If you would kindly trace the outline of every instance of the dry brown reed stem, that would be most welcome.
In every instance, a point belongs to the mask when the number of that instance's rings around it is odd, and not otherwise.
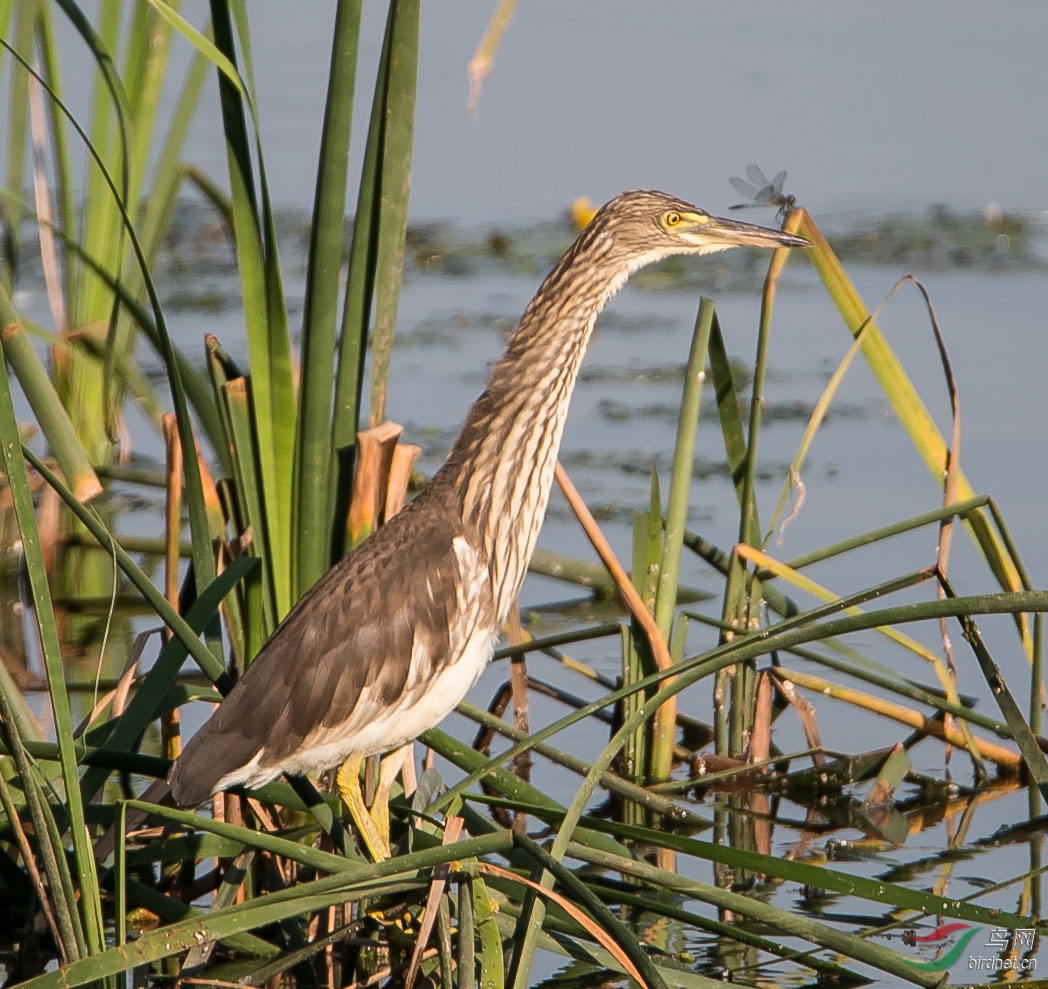
[[[911,728],[956,746],[965,747],[966,743],[963,733],[954,725],[947,725],[942,721],[901,705],[856,690],[831,683],[820,678],[796,671],[780,668],[775,671],[777,676],[798,686],[815,691],[825,696],[844,701],[867,711],[887,717]],[[1021,759],[1018,753],[997,744],[973,735],[972,741],[980,757],[988,760],[1001,769],[1011,773],[1019,773],[1021,766]]]
[[[164,591],[168,603],[177,611],[179,606],[178,570],[180,551],[182,498],[183,459],[176,418],[171,412],[163,415],[163,428],[167,468],[166,473]],[[175,759],[180,753],[180,708],[174,708],[161,718],[162,751],[166,758]],[[170,630],[164,630],[164,641],[171,638]]]
[[[804,732],[807,745],[812,754],[812,763],[817,767],[825,763],[826,757],[823,751],[814,708],[809,702],[796,691],[792,682],[777,677],[775,683],[781,695],[793,709],[797,716]]]
[[[763,762],[769,758],[771,746],[772,691],[768,671],[761,671],[758,676],[753,722],[751,727],[749,747],[747,758],[747,762]]]
[[[46,165],[48,132],[43,93],[40,82],[30,73],[28,79],[28,88],[31,143],[33,152],[33,186],[41,264],[47,298],[56,333],[64,333],[68,328],[57,245],[54,230],[54,220]]]
[[[126,706],[127,699],[139,672],[139,660],[150,637],[155,634],[155,630],[139,633],[133,641],[130,652],[122,672],[114,687],[96,699],[91,710],[74,731],[74,738],[80,738],[102,714],[108,705],[110,709],[110,717],[115,718],[121,716]],[[97,682],[94,692],[97,696]]]
[[[43,560],[45,570],[49,575],[53,574],[61,530],[62,513],[62,503],[57,491],[45,484],[39,494],[36,514],[41,556]]]
[[[467,75],[469,87],[467,106],[468,113],[473,116],[477,113],[483,80],[490,73],[501,37],[507,26],[515,4],[515,0],[500,0],[478,45],[467,66]]]
[[[945,507],[957,501],[961,434],[959,397],[957,385],[942,332],[929,296],[923,285],[911,275],[907,275],[899,282],[910,281],[915,285],[923,298],[939,352],[950,401],[951,413],[951,439],[946,451],[946,461],[944,465],[943,502]],[[947,575],[950,550],[954,528],[954,516],[947,516],[940,521],[936,568],[944,579]],[[951,681],[956,688],[957,674],[948,629],[947,617],[940,617],[939,624],[942,647]],[[937,600],[943,600],[947,594],[944,583],[941,579],[937,584]],[[952,723],[952,715],[944,714],[944,721]],[[949,764],[950,748],[945,752],[947,765]],[[972,749],[970,737],[967,733],[968,749]]]
[[[68,963],[69,959],[52,906],[48,888],[44,883],[37,866],[35,853],[30,845],[21,820],[12,800],[6,782],[0,777],[0,802],[7,816],[14,834],[14,838],[46,922],[58,951],[60,964],[64,965]]]
[[[435,867],[429,889],[418,936],[416,940],[410,964],[404,982],[405,989],[412,989],[420,967],[425,946],[428,941],[437,917],[439,901],[446,887],[451,865],[446,862]],[[446,817],[442,845],[446,846],[456,843],[461,833],[464,822],[462,818],[453,815]]]
[[[653,617],[649,612],[626,571],[621,565],[586,505],[558,459],[555,469],[555,478],[572,510],[601,560],[613,578],[620,596],[632,616],[642,628],[647,638],[656,667],[660,671],[670,669],[673,665],[667,644]],[[659,723],[667,721],[675,724],[676,716],[675,698],[670,698],[662,704],[656,714],[656,735]],[[664,686],[672,681],[668,678],[663,681]]]
[[[526,654],[522,653],[512,656],[510,662],[510,687],[513,704],[513,726],[525,735],[530,733],[529,720],[529,684],[526,658]],[[521,645],[530,640],[530,636],[521,625],[519,607],[515,604],[510,613],[506,631],[508,642],[512,645]],[[513,771],[526,782],[530,782],[532,761],[530,751],[518,753],[513,762]],[[527,815],[517,810],[513,815],[513,827],[517,830],[526,831]]]
[[[385,498],[383,520],[387,521],[403,507],[409,485],[411,469],[421,450],[420,446],[404,443],[397,443],[393,450],[385,492]]]
[[[388,488],[395,447],[404,427],[391,421],[386,421],[380,425],[357,433],[357,457],[348,520],[348,530],[351,547],[355,547],[381,524],[388,498]]]
[[[626,571],[618,561],[612,549],[559,460],[555,467],[555,478],[568,503],[601,560],[613,578],[621,598],[632,615],[644,631],[656,666],[661,671],[669,670],[673,664],[666,642],[653,616],[648,610]],[[676,718],[676,698],[671,697],[660,705],[653,719],[652,738],[671,738],[675,736]],[[656,863],[662,870],[675,871],[675,853],[670,849],[661,847],[656,850]],[[662,684],[669,684],[673,678],[667,677]]]
[[[176,417],[170,413],[163,415],[163,427],[167,468],[166,478],[165,525],[166,542],[164,575],[165,581],[165,596],[169,604],[177,610],[178,606],[178,572],[181,529],[182,484],[183,466],[181,446],[178,435]],[[165,632],[165,640],[170,637],[170,632]]]
[[[647,985],[635,965],[609,933],[574,903],[555,891],[529,879],[490,863],[481,861],[477,864],[476,869],[478,873],[489,875],[514,883],[523,885],[556,904],[589,934],[598,943],[613,956],[627,974],[641,986]]]

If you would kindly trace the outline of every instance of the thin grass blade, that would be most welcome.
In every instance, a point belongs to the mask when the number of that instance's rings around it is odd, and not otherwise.
[[[385,398],[402,274],[410,180],[418,52],[419,0],[391,0],[388,30],[389,57],[386,74],[375,91],[382,93],[382,148],[378,179],[380,209],[375,256],[374,318],[371,348],[370,426],[377,426],[385,417]]]
[[[399,284],[402,269],[404,231],[389,230],[405,220],[412,119],[403,119],[408,109],[413,112],[417,51],[409,42],[414,38],[417,46],[418,0],[395,0],[390,4],[363,158],[346,282],[336,376],[331,449],[334,519],[345,520],[350,502],[356,432],[364,426],[361,414],[366,353],[373,306],[377,327],[380,284],[383,295]],[[388,358],[380,354],[391,346],[391,339],[381,340],[374,334],[372,383],[380,379],[374,364],[388,365]],[[390,335],[396,312],[396,296],[382,301],[383,334]],[[334,554],[340,556],[349,542],[348,531],[334,536]],[[389,101],[396,92],[411,104],[397,109]],[[397,114],[396,124],[386,141],[387,115]],[[392,64],[394,49],[407,63],[398,69]],[[374,394],[369,425],[377,425]],[[406,155],[406,161],[394,161],[395,155]],[[388,210],[385,201],[387,194],[391,199]]]
[[[655,620],[665,640],[669,643],[677,600],[681,558],[693,469],[694,451],[702,389],[715,311],[713,302],[703,296],[700,302],[685,372],[671,471],[662,554],[659,567],[655,612]],[[654,723],[650,764],[652,782],[661,782],[668,779],[672,766],[676,724],[676,705],[671,705],[659,710]]]
[[[330,494],[332,397],[339,280],[342,260],[350,132],[361,10],[361,0],[341,0],[336,11],[310,239],[304,307],[301,358],[301,396],[294,469],[294,500],[292,511],[295,527],[294,563],[296,596],[308,589],[330,567],[332,542]]]
[[[68,816],[77,886],[81,891],[81,918],[87,950],[91,953],[99,951],[104,942],[98,892],[98,879],[87,833],[83,804],[80,794],[71,716],[62,654],[28,482],[26,467],[22,455],[7,376],[0,376],[0,434],[2,441],[2,458],[11,494],[21,540],[27,579],[32,597],[33,611],[48,688],[56,739],[58,743],[66,812]]]
[[[25,187],[26,137],[28,133],[28,75],[13,62],[9,73],[5,167],[5,187],[21,191]],[[2,256],[0,256],[0,283],[11,293],[19,260],[18,234],[20,217],[8,203],[1,203],[0,210],[3,220]],[[10,45],[18,53],[32,50],[38,3],[31,0],[16,5]],[[5,28],[11,17],[11,9],[4,10]],[[6,29],[0,37],[9,37]]]
[[[946,443],[921,399],[821,232],[805,210],[798,209],[791,212],[784,229],[805,237],[813,243],[813,248],[805,253],[822,280],[849,330],[854,335],[863,334],[861,348],[886,397],[910,436],[915,448],[934,477],[940,482],[947,459]],[[1021,586],[1018,573],[985,513],[973,512],[967,520],[969,530],[1003,590],[1015,590]],[[974,496],[975,492],[964,473],[959,471],[957,479],[957,498],[963,500]],[[1029,658],[1033,648],[1026,622],[1021,625],[1024,650]]]

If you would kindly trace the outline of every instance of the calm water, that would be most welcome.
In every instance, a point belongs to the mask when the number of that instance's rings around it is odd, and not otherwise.
[[[412,212],[416,218],[450,217],[460,221],[527,221],[551,215],[580,194],[603,200],[628,187],[664,188],[716,211],[737,200],[725,179],[755,161],[770,174],[788,168],[790,190],[822,216],[833,210],[919,208],[938,200],[969,209],[1000,201],[1008,209],[1041,210],[1048,206],[1044,180],[1048,127],[1041,103],[1048,79],[1041,43],[1048,29],[1048,8],[1038,0],[1016,0],[1004,7],[965,0],[829,5],[809,0],[774,6],[751,0],[703,3],[675,0],[646,5],[619,0],[531,0],[517,5],[474,119],[466,113],[466,67],[495,3],[423,3]],[[268,171],[277,203],[310,206],[334,3],[324,0],[296,4],[293,18],[282,1],[252,0],[251,9],[255,74]],[[382,30],[383,3],[365,3],[356,121],[364,123]],[[218,122],[201,118],[192,130],[189,158],[219,179],[226,173]],[[78,46],[69,44],[63,62],[65,77],[73,78],[84,58]],[[202,25],[206,3],[187,0],[180,7],[189,21]],[[73,110],[83,110],[89,94],[83,88],[70,94]]]

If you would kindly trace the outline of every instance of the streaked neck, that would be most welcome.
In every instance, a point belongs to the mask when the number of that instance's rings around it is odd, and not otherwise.
[[[543,520],[571,396],[596,317],[613,294],[621,287],[634,265],[615,257],[610,238],[586,231],[549,274],[524,313],[483,393],[471,407],[441,474],[458,491],[464,520],[478,531],[488,555],[500,621],[504,621],[520,587]]]

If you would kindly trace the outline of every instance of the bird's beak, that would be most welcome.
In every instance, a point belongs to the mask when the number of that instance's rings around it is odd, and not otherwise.
[[[683,232],[683,236],[699,245],[713,248],[746,247],[777,248],[782,247],[795,247],[804,248],[812,246],[808,240],[773,229],[725,218],[708,215],[696,219],[691,229]]]

